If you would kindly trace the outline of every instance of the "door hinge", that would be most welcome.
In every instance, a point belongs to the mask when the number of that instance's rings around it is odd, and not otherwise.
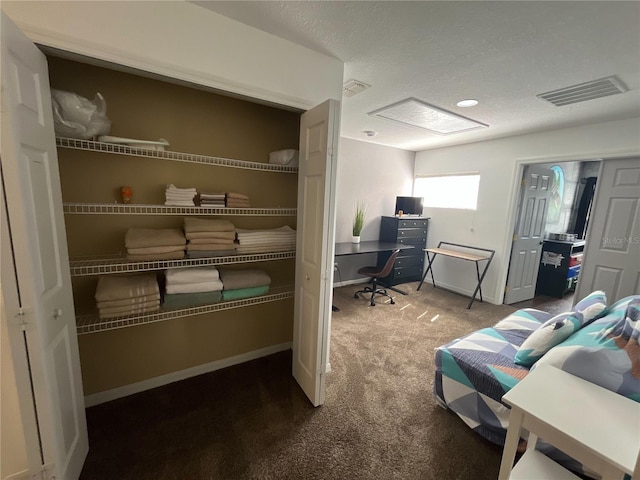
[[[322,276],[322,280],[324,280],[325,281],[330,279],[334,269],[334,267],[332,267],[329,269],[325,270]]]
[[[527,181],[524,177],[521,181],[521,186],[524,186],[522,187],[526,186],[527,182]]]
[[[30,479],[35,480],[56,480],[55,466],[54,462],[41,466],[39,471],[31,474]]]
[[[50,464],[43,465],[42,468],[41,473],[41,477],[45,480],[56,480],[55,464],[53,463],[48,463]]]
[[[14,319],[15,317],[23,332],[24,331],[26,331],[27,321],[26,322],[26,317],[27,313],[23,307],[19,307],[18,313],[14,315]]]
[[[514,234],[513,237],[513,241],[517,241],[518,239],[518,238],[517,234]]]
[[[505,294],[508,293],[509,287],[507,286],[505,286],[504,291]]]

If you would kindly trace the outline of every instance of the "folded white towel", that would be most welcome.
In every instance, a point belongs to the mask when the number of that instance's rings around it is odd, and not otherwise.
[[[247,238],[256,237],[260,238],[269,235],[296,235],[296,230],[286,225],[281,227],[273,229],[252,230],[242,229],[237,228],[236,230],[239,238]]]
[[[168,200],[191,200],[195,198],[195,194],[191,193],[184,194],[180,194],[166,193],[165,198]]]
[[[206,267],[178,268],[166,270],[165,274],[167,285],[190,284],[214,281],[219,279],[219,273],[216,267],[210,266]]]
[[[166,294],[185,293],[193,293],[215,291],[221,291],[223,288],[223,282],[219,280],[205,282],[185,284],[171,285],[166,285]]]
[[[239,254],[264,253],[271,252],[296,251],[294,245],[281,246],[273,245],[261,245],[259,246],[251,246],[247,247],[237,246],[235,251]]]
[[[195,204],[192,200],[190,201],[182,201],[172,200],[170,201],[165,201],[164,205],[167,206],[195,206]]]
[[[196,194],[197,192],[196,188],[190,187],[192,188],[179,188],[172,184],[168,184],[166,190],[167,192],[184,193],[192,193]]]

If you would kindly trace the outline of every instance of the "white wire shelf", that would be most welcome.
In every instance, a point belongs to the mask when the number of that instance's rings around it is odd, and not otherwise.
[[[293,287],[289,285],[272,288],[268,294],[260,296],[187,308],[167,310],[161,308],[158,312],[101,320],[97,314],[89,315],[81,315],[76,317],[77,334],[81,335],[100,332],[169,320],[243,307],[277,301],[294,297]]]
[[[154,158],[175,161],[236,168],[254,170],[287,173],[297,173],[298,167],[287,166],[274,164],[246,161],[226,158],[193,154],[170,151],[160,151],[117,144],[113,144],[87,140],[57,137],[56,142],[58,147],[71,149],[141,157]]]
[[[202,207],[198,206],[188,207],[170,206],[146,204],[88,203],[67,202],[63,202],[63,210],[65,214],[76,214],[93,215],[110,214],[123,215],[161,215],[165,216],[170,215],[187,216],[191,215],[250,216],[297,216],[297,208],[250,208]]]
[[[125,255],[119,255],[80,257],[70,259],[70,271],[72,277],[91,276],[106,274],[125,273],[160,270],[179,267],[212,266],[268,261],[295,258],[296,251],[286,251],[284,252],[271,252],[252,254],[241,254],[224,256],[175,260],[141,261],[128,261]]]

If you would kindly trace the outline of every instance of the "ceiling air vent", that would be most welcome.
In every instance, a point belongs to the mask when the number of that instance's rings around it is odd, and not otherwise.
[[[594,99],[626,92],[627,88],[622,83],[616,76],[612,76],[572,86],[552,91],[537,95],[537,97],[547,101],[557,106],[562,106],[581,102]]]
[[[342,92],[343,96],[347,97],[351,97],[355,95],[360,93],[371,86],[361,81],[351,79],[346,82],[343,86],[343,90]]]

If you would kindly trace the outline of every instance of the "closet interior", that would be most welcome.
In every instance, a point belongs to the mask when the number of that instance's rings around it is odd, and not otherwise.
[[[258,103],[190,86],[47,54],[51,88],[75,93],[91,100],[98,91],[106,101],[111,136],[157,141],[164,138],[169,144],[163,152],[83,140],[57,138],[58,154],[85,397],[139,383],[157,384],[157,378],[187,370],[196,371],[216,362],[236,363],[235,359],[258,352],[288,348],[293,337],[293,292],[296,250],[178,260],[127,262],[124,237],[129,228],[182,228],[185,217],[226,219],[239,229],[271,229],[286,226],[296,229],[297,167],[269,164],[269,152],[298,148],[300,111]],[[198,266],[203,265],[223,266],[229,269],[257,268],[265,271],[272,280],[267,295],[189,308],[169,309],[107,320],[98,318],[95,296],[99,276],[155,272],[162,283],[162,272],[168,268]],[[165,190],[169,184],[202,192],[234,192],[249,196],[251,208],[188,207],[165,206]],[[132,197],[129,203],[123,203],[120,189],[129,186]]]

